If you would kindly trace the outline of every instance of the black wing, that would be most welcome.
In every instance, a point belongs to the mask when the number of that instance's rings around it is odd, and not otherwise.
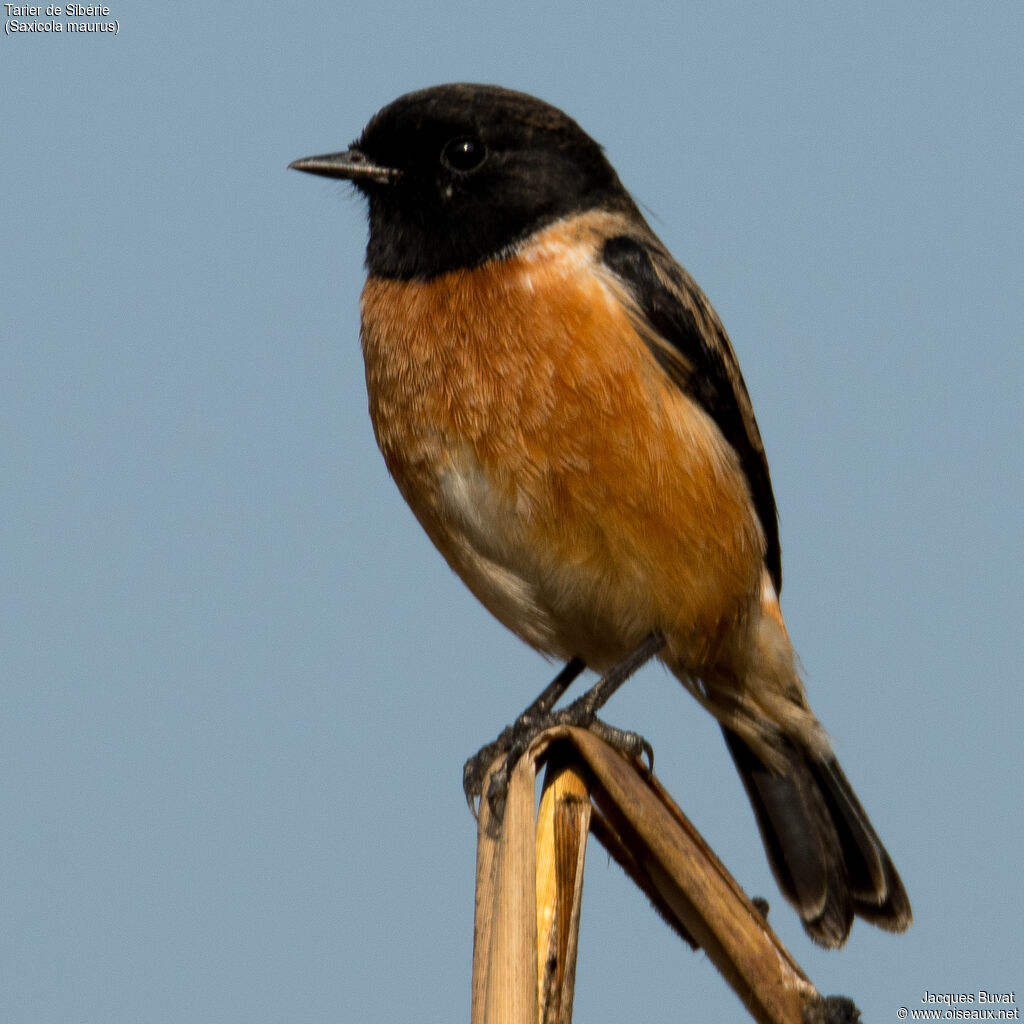
[[[695,282],[652,237],[623,233],[607,239],[602,248],[602,262],[624,282],[637,303],[644,322],[637,325],[657,361],[678,386],[710,415],[738,457],[766,540],[765,562],[777,592],[781,592],[781,557],[776,506],[763,445],[739,366],[727,335],[714,310]]]

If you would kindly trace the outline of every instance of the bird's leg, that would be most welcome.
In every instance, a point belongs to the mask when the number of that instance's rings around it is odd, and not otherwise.
[[[624,682],[664,647],[665,640],[659,631],[648,636],[638,648],[611,669],[590,689],[559,714],[565,716],[565,724],[587,725]]]
[[[526,723],[535,718],[544,716],[550,713],[556,703],[575,680],[586,668],[585,663],[579,657],[573,657],[529,707],[518,717],[517,724]]]
[[[486,795],[495,823],[502,820],[509,779],[513,767],[538,734],[555,725],[569,725],[588,729],[610,744],[630,756],[644,755],[653,763],[653,749],[642,736],[610,726],[595,717],[597,713],[624,682],[664,647],[664,637],[657,632],[652,634],[633,652],[610,670],[589,690],[563,710],[553,711],[554,705],[570,684],[586,667],[580,659],[574,657],[525,712],[493,742],[480,750],[464,767],[464,791],[471,810],[475,812],[475,798],[482,795],[483,780],[490,765],[500,753],[506,754],[502,766],[492,773]]]
[[[516,745],[516,737],[527,734],[538,723],[547,724],[554,706],[571,684],[587,667],[579,657],[573,657],[536,699],[521,713],[513,724],[506,727],[496,739],[483,747],[465,763],[463,771],[463,787],[471,813],[476,814],[475,799],[482,794],[483,780],[490,765],[501,752],[511,753]],[[506,763],[505,771],[507,787],[507,773],[510,768]]]

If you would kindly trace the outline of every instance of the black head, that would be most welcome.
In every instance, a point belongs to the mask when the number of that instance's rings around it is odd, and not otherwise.
[[[366,264],[373,275],[397,278],[429,278],[454,269],[479,265],[543,225],[572,213],[598,208],[635,211],[634,205],[599,146],[575,122],[559,110],[529,95],[487,85],[449,84],[407,94],[381,110],[370,121],[359,140],[346,152],[297,161],[290,166],[313,173],[350,180],[369,198],[370,230]]]

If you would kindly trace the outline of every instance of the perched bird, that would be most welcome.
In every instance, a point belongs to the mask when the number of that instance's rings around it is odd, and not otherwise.
[[[711,304],[650,228],[598,145],[568,115],[536,98],[490,85],[449,84],[404,95],[375,114],[351,149],[294,162],[296,169],[351,181],[369,201],[368,278],[361,298],[362,340],[371,417],[378,444],[401,493],[449,565],[493,614],[534,649],[568,662],[567,679],[586,666],[602,672],[652,651],[718,721],[749,796],[774,875],[813,939],[830,948],[845,942],[855,914],[893,932],[908,928],[913,914],[901,880],[831,750],[828,737],[809,706],[779,605],[781,562],[776,507],[763,445],[733,348]]]

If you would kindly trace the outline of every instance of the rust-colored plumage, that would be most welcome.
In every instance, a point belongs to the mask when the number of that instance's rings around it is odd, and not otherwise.
[[[352,150],[296,163],[298,168],[354,180],[370,201],[369,277],[362,298],[362,336],[371,418],[384,458],[405,499],[450,566],[498,619],[541,652],[604,670],[622,661],[654,633],[666,639],[660,658],[718,719],[749,795],[775,876],[815,940],[830,947],[844,942],[855,914],[897,932],[909,926],[912,912],[898,875],[832,753],[826,735],[809,707],[780,608],[781,571],[775,505],[761,439],[732,347],[710,303],[655,237],[595,143],[561,112],[525,95],[485,86],[455,85],[409,94],[378,113]]]
[[[600,213],[592,226],[585,217],[544,230],[517,254],[498,264],[451,272],[425,282],[396,282],[371,276],[363,295],[363,341],[371,415],[382,452],[404,496],[442,554],[495,615],[540,650],[565,659],[577,654],[598,670],[623,659],[658,624],[688,666],[698,670],[747,612],[762,573],[763,542],[738,466],[710,420],[670,382],[633,328],[617,283],[587,269],[599,259],[595,243],[605,219]],[[679,509],[687,509],[687,528],[680,530]]]

